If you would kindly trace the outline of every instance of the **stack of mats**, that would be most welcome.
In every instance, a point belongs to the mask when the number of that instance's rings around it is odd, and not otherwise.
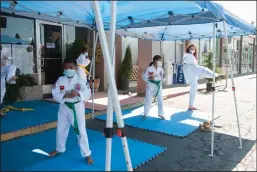
[[[95,162],[93,165],[89,166],[81,156],[75,133],[70,131],[67,141],[67,147],[66,152],[55,157],[51,158],[43,154],[36,153],[31,151],[37,149],[45,152],[49,152],[55,149],[56,129],[52,129],[47,131],[1,143],[1,171],[53,171],[57,170],[74,171],[105,171],[105,155],[106,143],[105,138],[100,132],[88,129],[87,132],[89,140],[90,148],[92,151],[92,157]],[[137,168],[146,162],[166,151],[166,148],[153,145],[143,142],[131,139],[128,139],[128,144],[133,167],[134,169]],[[122,171],[126,171],[126,164],[120,138],[114,135],[113,141],[111,170]]]
[[[144,115],[144,108],[145,107],[141,106],[139,107],[123,110],[123,117],[125,125],[133,127],[147,130],[175,136],[180,137],[185,137],[197,130],[199,126],[199,124],[201,124],[205,121],[210,119],[212,115],[204,112],[196,111],[191,111],[166,107],[164,107],[164,114],[166,118],[165,120],[161,120],[158,116],[158,110],[157,106],[153,106],[150,110],[149,115],[146,119],[141,116]],[[102,114],[94,118],[101,120],[106,120],[106,114]],[[116,122],[116,117],[114,117],[114,121]]]
[[[59,106],[58,104],[54,103],[47,102],[45,101],[36,100],[32,101],[23,101],[12,104],[10,105],[16,108],[30,108],[35,110],[22,112],[20,111],[14,111],[14,110],[7,112],[5,116],[1,118],[1,134],[7,133],[23,129],[32,127],[37,126],[41,124],[44,124],[57,121],[57,114]],[[91,112],[91,110],[87,109],[85,111],[87,114]],[[1,109],[4,107],[2,105]]]

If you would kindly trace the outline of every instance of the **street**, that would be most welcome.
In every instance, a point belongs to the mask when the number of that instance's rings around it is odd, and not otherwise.
[[[227,92],[217,91],[215,93],[215,117],[221,116],[215,120],[215,125],[221,126],[221,128],[215,128],[214,156],[213,158],[209,157],[211,149],[211,132],[205,132],[197,131],[184,138],[181,138],[129,127],[126,128],[127,137],[157,145],[162,146],[167,148],[167,151],[135,170],[140,171],[173,171],[177,170],[190,171],[194,171],[198,170],[205,171],[256,171],[256,74],[254,74],[235,78],[237,102],[240,123],[243,148],[239,149],[239,144],[238,133],[235,109],[233,95],[231,88],[231,81],[228,80]],[[212,93],[206,94],[203,90],[196,95],[195,106],[201,111],[211,113],[212,111]],[[188,104],[188,94],[165,100],[164,102],[164,106],[186,109]],[[105,122],[96,120],[87,120],[87,127],[96,130],[103,131],[103,127],[105,126]],[[217,89],[217,90],[225,87],[224,86]]]

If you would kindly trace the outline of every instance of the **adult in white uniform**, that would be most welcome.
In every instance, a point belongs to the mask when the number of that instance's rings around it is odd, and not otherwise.
[[[11,84],[16,84],[16,78],[17,80],[16,73],[16,66],[11,64],[10,65],[10,60],[11,58],[6,57],[5,55],[2,59],[1,57],[1,100],[0,104],[4,103],[3,102],[4,97],[6,92],[6,83]]]
[[[162,58],[160,55],[156,55],[153,57],[153,61],[152,61],[149,66],[144,72],[142,76],[143,79],[146,83],[146,93],[144,103],[144,116],[142,117],[147,117],[149,113],[150,109],[152,105],[152,99],[153,97],[157,97],[158,105],[158,115],[161,119],[165,119],[164,115],[163,106],[162,86],[162,82],[165,76],[164,71],[162,67]],[[158,89],[159,86],[159,91]]]
[[[83,79],[87,82],[87,78],[88,72],[86,69],[86,68],[90,63],[91,62],[88,57],[88,50],[85,48],[84,48],[79,56],[76,61],[77,61],[78,66],[77,71],[78,76]]]
[[[53,98],[60,103],[58,114],[57,128],[56,145],[56,150],[50,153],[51,158],[59,153],[65,152],[66,148],[66,141],[68,136],[70,125],[72,125],[77,135],[79,145],[81,154],[84,159],[85,157],[88,164],[92,164],[93,162],[91,155],[91,151],[89,148],[88,138],[87,136],[85,122],[85,107],[83,102],[90,98],[90,89],[86,84],[83,79],[77,76],[76,71],[77,65],[75,60],[69,59],[65,59],[63,64],[64,68],[64,72],[65,76],[60,77],[57,81],[55,87],[52,91]]]
[[[183,70],[185,78],[187,84],[189,84],[190,88],[189,101],[189,105],[188,109],[191,110],[196,110],[198,109],[193,106],[194,104],[194,102],[197,90],[198,80],[200,78],[213,78],[213,71],[212,71],[206,67],[197,65],[197,50],[195,45],[193,44],[191,44],[187,46],[185,56],[184,54],[183,61]],[[215,73],[215,76],[218,77],[218,74]]]

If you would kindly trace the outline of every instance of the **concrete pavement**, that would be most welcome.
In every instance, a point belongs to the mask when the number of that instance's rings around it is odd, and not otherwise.
[[[215,116],[221,116],[215,122],[216,125],[222,126],[222,128],[215,128],[215,138],[214,157],[212,158],[208,156],[210,154],[211,138],[211,133],[198,131],[185,138],[179,138],[134,128],[126,127],[127,135],[128,137],[158,145],[168,148],[166,152],[162,154],[158,157],[138,168],[137,171],[172,171],[176,170],[187,171],[250,171],[256,171],[256,74],[235,78],[237,99],[238,103],[238,110],[240,118],[241,133],[243,141],[243,149],[239,149],[238,132],[234,105],[233,94],[232,95],[230,80],[228,82],[229,84],[227,90],[228,92],[215,91]],[[212,105],[212,93],[206,94],[203,92],[198,92],[196,97],[195,106],[199,108],[201,111],[210,113]],[[165,106],[167,106],[186,109],[188,105],[188,94],[170,99],[164,101]],[[105,124],[103,121],[92,120],[88,120],[86,125],[90,128],[102,131]],[[186,90],[190,88],[182,88]]]

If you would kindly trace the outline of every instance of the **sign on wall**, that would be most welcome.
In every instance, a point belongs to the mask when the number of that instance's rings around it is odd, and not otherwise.
[[[183,66],[180,64],[178,64],[177,67],[177,83],[180,84],[186,84],[183,72]]]
[[[55,48],[55,43],[46,43],[46,48]]]

